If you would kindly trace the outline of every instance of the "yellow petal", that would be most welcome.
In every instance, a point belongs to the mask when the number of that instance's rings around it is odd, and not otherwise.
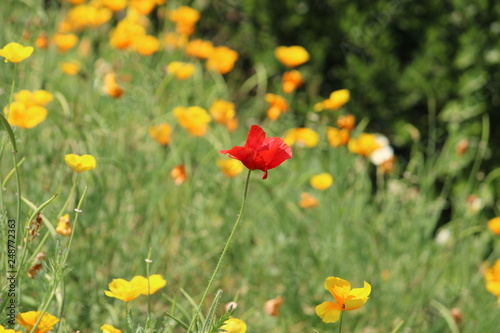
[[[326,323],[331,323],[336,322],[338,321],[340,317],[341,309],[338,305],[332,302],[323,302],[315,308],[316,314]]]

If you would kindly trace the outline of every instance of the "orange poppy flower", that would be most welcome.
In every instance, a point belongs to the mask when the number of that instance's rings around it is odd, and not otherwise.
[[[289,68],[293,68],[298,66],[308,61],[310,57],[309,53],[301,46],[292,46],[288,47],[284,46],[279,46],[281,47],[276,48],[275,53],[276,58],[283,64]]]
[[[186,181],[188,177],[185,169],[184,165],[178,165],[174,167],[171,172],[171,176],[174,178],[174,181],[176,185],[180,185]]]
[[[283,113],[287,112],[289,107],[287,101],[283,97],[273,94],[269,93],[265,95],[265,100],[270,104],[270,108],[267,111],[267,115],[270,120],[275,120]]]
[[[290,71],[286,72],[282,75],[282,87],[284,94],[288,94],[292,92],[298,88],[304,83],[302,75],[299,71],[295,70]]]
[[[206,64],[207,69],[218,72],[221,74],[225,74],[229,72],[233,69],[236,62],[238,58],[238,53],[230,48],[224,46],[220,46],[214,48],[212,53],[208,57]]]

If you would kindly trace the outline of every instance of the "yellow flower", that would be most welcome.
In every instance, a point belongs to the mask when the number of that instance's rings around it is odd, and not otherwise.
[[[186,108],[184,107],[178,107],[174,108],[173,112],[175,116],[178,120],[181,126],[187,129],[190,134],[194,136],[204,136],[207,130],[208,124],[211,120],[210,116],[205,109],[197,106],[196,106]]]
[[[230,318],[224,322],[224,325],[220,327],[221,329],[226,331],[228,333],[245,333],[247,329],[246,323],[241,320],[236,318]]]
[[[170,32],[165,35],[164,42],[167,47],[167,48],[174,49],[180,49],[185,47],[188,42],[188,37],[185,35],[180,35],[174,32]]]
[[[288,94],[292,92],[302,85],[304,83],[303,78],[300,72],[296,70],[290,70],[292,71],[285,72],[282,76],[282,87],[284,94]]]
[[[325,190],[330,187],[333,183],[333,179],[331,175],[328,173],[321,173],[310,178],[310,182],[311,186],[317,189],[321,190]]]
[[[214,119],[214,121],[220,124],[225,124],[229,121],[235,117],[235,104],[231,102],[221,99],[217,99],[211,106],[209,110],[210,114]]]
[[[77,43],[78,42],[78,38],[75,34],[69,33],[71,34],[63,34],[59,33],[54,36],[54,43],[57,45],[59,52],[63,53],[74,47]]]
[[[217,161],[217,164],[224,175],[229,178],[232,178],[236,176],[241,173],[244,169],[244,165],[238,160],[235,159],[223,160],[222,159]]]
[[[212,53],[209,56],[206,63],[206,67],[208,70],[215,71],[219,72],[221,74],[225,74],[231,71],[234,67],[234,65],[238,58],[238,53],[230,48],[223,46],[219,46],[214,48]]]
[[[143,295],[153,294],[160,289],[166,286],[167,282],[160,274],[156,274],[149,277],[149,290],[148,287],[148,278],[141,276],[135,276],[130,282],[134,287],[138,287],[140,290],[140,294]]]
[[[79,70],[81,65],[79,61],[73,60],[73,61],[61,63],[60,67],[63,72],[68,75],[74,75],[78,74]]]
[[[33,92],[26,90],[22,90],[14,94],[14,99],[19,102],[21,102],[26,106],[31,106],[35,105],[40,106],[46,106],[49,102],[53,100],[53,94],[44,90],[40,90]]]
[[[317,112],[321,111],[325,109],[331,110],[333,111],[338,109],[348,102],[350,99],[350,94],[349,90],[345,89],[341,89],[333,92],[330,94],[329,98],[315,105],[314,110]]]
[[[153,54],[159,50],[160,46],[158,39],[156,37],[149,35],[145,35],[143,36],[138,36],[133,42],[134,47],[135,51],[144,56],[148,56]]]
[[[119,11],[127,7],[127,0],[103,0],[102,5],[112,10],[113,11]]]
[[[265,96],[265,100],[270,104],[270,108],[267,111],[267,117],[271,120],[275,120],[283,113],[287,112],[289,107],[287,102],[284,98],[278,95],[267,93]]]
[[[341,311],[346,311],[358,309],[367,302],[369,294],[371,293],[371,286],[365,280],[363,288],[359,288],[351,289],[351,286],[349,282],[340,278],[334,277],[328,277],[324,284],[325,289],[331,293],[335,300],[335,302],[324,302],[315,308],[316,314],[326,323],[332,323],[338,321],[340,317]]]
[[[182,80],[184,80],[188,78],[193,75],[195,69],[194,64],[175,61],[170,63],[167,66],[167,72],[174,75],[177,79]]]
[[[500,304],[500,259],[497,259],[493,267],[488,267],[485,271],[484,276],[486,284],[486,288],[489,292],[498,297],[498,304]]]
[[[19,313],[17,316],[17,320],[18,324],[30,331],[34,326],[38,320],[42,313],[42,311],[28,311],[30,312]],[[60,320],[52,315],[48,313],[44,313],[43,316],[34,332],[35,333],[45,333],[52,329],[55,324]]]
[[[347,131],[351,131],[355,126],[355,116],[351,114],[350,114],[343,116],[344,115],[340,115],[337,120],[337,125],[339,128],[343,128],[349,130]]]
[[[191,41],[186,45],[185,51],[187,55],[191,57],[195,57],[201,59],[205,59],[209,57],[213,51],[214,49],[212,42],[206,40],[196,39]]]
[[[36,105],[32,105],[28,106],[21,102],[16,102],[12,103],[8,106],[4,108],[4,113],[7,117],[7,120],[11,125],[26,129],[32,128],[45,120],[47,116],[48,112],[44,107]]]
[[[309,53],[301,46],[292,46],[288,47],[284,46],[281,46],[276,48],[274,53],[277,59],[288,68],[293,68],[298,66],[308,61],[310,57]]]
[[[0,51],[0,56],[4,57],[6,62],[11,61],[9,62],[17,63],[22,61],[27,58],[33,53],[34,49],[33,47],[25,47],[17,43],[11,42],[4,46]]]
[[[156,5],[156,0],[130,0],[130,7],[134,8],[136,10],[143,15],[147,15],[153,10]]]
[[[489,230],[495,234],[500,235],[500,217],[496,217],[492,219],[491,219],[487,222],[487,226]]]
[[[348,145],[348,149],[349,151],[366,157],[376,150],[382,147],[377,141],[376,135],[372,134],[362,133],[358,138],[354,138],[349,140]]]
[[[68,154],[66,155],[65,156],[65,161],[69,167],[70,167],[75,171],[78,173],[89,170],[94,169],[96,166],[96,161],[93,155],[84,155],[80,156],[75,154]]]
[[[174,10],[171,10],[168,14],[169,19],[176,24],[176,32],[179,34],[188,36],[193,34],[194,30],[194,26],[200,17],[200,12],[190,7],[182,6]]]
[[[137,23],[132,20],[121,20],[117,25],[115,29],[111,31],[110,36],[110,44],[114,47],[122,50],[126,49],[130,46],[137,40],[141,37],[146,35],[146,30],[141,24]]]
[[[314,130],[307,128],[295,128],[287,131],[284,140],[288,145],[292,145],[296,144],[296,145],[309,148],[313,147],[317,145],[319,141],[319,136]]]
[[[317,207],[319,203],[317,199],[312,196],[311,194],[304,192],[302,193],[301,194],[301,198],[299,202],[299,207],[305,209]]]
[[[72,231],[72,229],[69,222],[69,214],[65,214],[65,215],[60,217],[59,220],[56,230],[57,233],[63,236],[67,236],[71,235]]]
[[[155,126],[151,126],[149,129],[150,136],[162,145],[168,145],[171,139],[172,130],[170,126],[166,123],[165,123]]]
[[[0,325],[0,333],[23,333],[20,331],[16,331],[13,329],[6,329],[4,326]]]
[[[119,333],[123,332],[121,330],[116,328],[111,325],[108,324],[105,324],[99,328],[102,330],[102,333]]]
[[[118,83],[116,79],[116,74],[112,72],[108,73],[104,76],[104,90],[107,94],[116,99],[117,98],[121,97],[123,94],[123,90]]]
[[[350,135],[348,130],[344,128],[343,129],[339,129],[332,127],[327,127],[327,139],[329,143],[332,147],[337,147],[346,145],[348,143]]]
[[[136,298],[141,295],[143,289],[140,285],[132,283],[123,279],[113,279],[109,286],[108,286],[110,290],[105,290],[105,294],[109,297],[113,297],[121,300],[125,302],[128,302]]]

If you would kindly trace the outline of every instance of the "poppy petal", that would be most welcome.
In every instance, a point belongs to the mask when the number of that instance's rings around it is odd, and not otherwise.
[[[260,149],[266,137],[266,134],[262,128],[261,128],[257,125],[252,125],[247,137],[247,139],[244,147],[252,149],[256,151]]]

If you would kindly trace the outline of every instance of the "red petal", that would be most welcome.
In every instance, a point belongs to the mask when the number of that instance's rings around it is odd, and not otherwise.
[[[261,128],[257,125],[252,125],[247,137],[247,139],[244,147],[252,149],[256,151],[261,147],[265,139],[266,135],[266,134],[262,128]]]
[[[286,160],[292,157],[292,151],[290,147],[280,138],[273,137],[265,138],[265,141],[261,149],[258,153],[264,160],[268,169],[272,169],[278,166]]]
[[[239,160],[249,169],[254,170],[258,169],[259,170],[265,171],[266,167],[266,164],[263,158],[253,150],[248,148],[239,146],[236,146],[229,150],[221,150],[220,152],[224,154],[228,153],[231,158]]]

